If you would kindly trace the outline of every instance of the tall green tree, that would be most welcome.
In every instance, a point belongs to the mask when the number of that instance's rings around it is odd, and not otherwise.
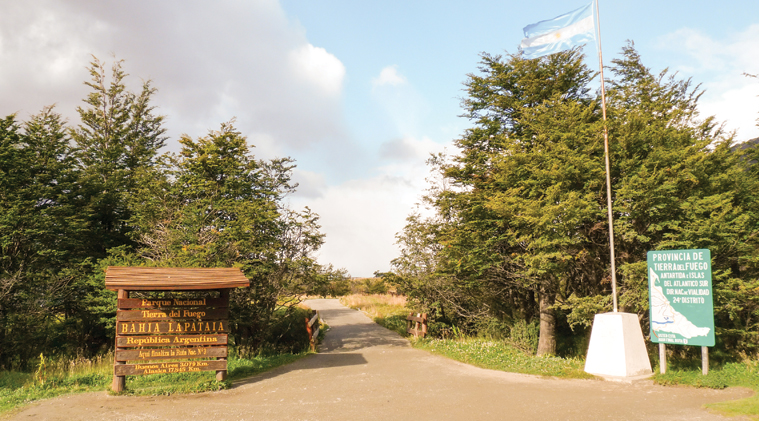
[[[465,84],[468,96],[462,103],[466,115],[475,125],[455,142],[461,151],[453,163],[441,169],[454,188],[440,195],[437,203],[441,213],[455,215],[455,221],[440,231],[442,257],[440,271],[453,277],[467,295],[479,297],[480,304],[499,318],[511,317],[515,311],[528,318],[537,311],[541,326],[538,354],[551,354],[556,352],[556,325],[555,306],[557,296],[565,298],[576,292],[584,294],[602,292],[597,260],[604,255],[594,245],[605,232],[595,224],[603,212],[603,166],[597,106],[587,86],[593,75],[582,62],[583,55],[576,50],[536,60],[525,60],[516,55],[506,57],[483,55],[479,75],[471,74]]]
[[[110,79],[106,74],[105,64],[94,57],[88,69],[92,80],[84,83],[92,89],[84,101],[86,106],[77,108],[82,123],[70,132],[76,147],[76,157],[82,173],[82,181],[86,188],[86,212],[90,223],[92,256],[104,257],[107,249],[128,243],[129,226],[126,222],[130,216],[127,205],[127,196],[135,189],[139,172],[154,165],[159,150],[166,143],[165,130],[162,126],[163,116],[157,115],[151,101],[156,91],[149,81],[143,83],[139,94],[129,91],[125,84],[126,74],[122,68],[123,60],[115,61],[110,70]]]
[[[0,121],[0,233],[0,366],[24,368],[24,363],[41,352],[70,351],[68,339],[77,331],[68,329],[67,320],[74,316],[69,310],[69,305],[75,298],[73,286],[80,273],[79,265],[83,258],[84,222],[77,211],[78,180],[64,122],[51,106],[21,125],[11,115]]]
[[[678,80],[664,71],[656,75],[643,65],[638,53],[630,43],[623,49],[621,58],[613,60],[612,72],[615,76],[609,91],[610,128],[613,145],[612,152],[615,223],[620,270],[623,274],[620,304],[630,311],[641,313],[647,322],[648,294],[645,256],[648,250],[708,248],[712,255],[717,335],[729,348],[745,350],[756,346],[759,295],[750,293],[757,285],[758,232],[757,203],[758,180],[749,162],[731,148],[734,139],[711,117],[701,118],[698,112],[698,100],[702,92],[688,80]]]
[[[283,203],[283,198],[297,187],[289,178],[293,167],[291,159],[257,160],[251,152],[245,137],[229,122],[205,136],[194,139],[184,135],[180,140],[182,149],[177,156],[166,157],[162,165],[144,173],[146,177],[131,202],[132,217],[128,223],[135,228],[131,234],[138,245],[135,258],[160,266],[205,267],[240,267],[251,280],[251,287],[234,291],[231,298],[234,328],[233,333],[239,345],[259,347],[266,338],[268,326],[280,300],[316,291],[328,279],[320,275],[323,271],[313,258],[313,253],[323,244],[323,234],[319,233],[318,216],[307,209],[299,213],[289,209]]]

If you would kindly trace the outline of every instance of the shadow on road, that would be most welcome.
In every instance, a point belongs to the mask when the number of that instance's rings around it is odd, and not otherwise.
[[[361,353],[339,353],[337,354],[313,354],[295,362],[272,370],[261,374],[238,380],[233,382],[233,388],[248,384],[252,384],[261,381],[283,375],[292,371],[320,369],[347,366],[363,365],[368,363]]]

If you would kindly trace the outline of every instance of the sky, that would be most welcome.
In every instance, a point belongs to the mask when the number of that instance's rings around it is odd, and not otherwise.
[[[298,164],[293,176],[300,186],[288,199],[289,206],[297,210],[307,206],[318,214],[326,242],[317,256],[320,263],[347,269],[352,276],[371,276],[374,271],[387,271],[398,252],[394,236],[403,229],[406,217],[415,210],[430,174],[425,162],[431,153],[457,153],[452,142],[472,124],[460,116],[466,74],[476,73],[480,54],[516,53],[524,26],[574,10],[587,2],[570,0],[493,1],[479,0],[458,1],[252,0],[242,1],[148,0],[29,0],[3,2],[0,17],[0,117],[13,113],[23,120],[52,104],[73,125],[78,123],[77,109],[87,94],[88,65],[94,56],[109,64],[123,59],[129,88],[136,90],[148,79],[158,90],[153,103],[165,118],[169,136],[167,151],[177,151],[179,135],[202,136],[233,118],[258,158],[292,157]],[[754,0],[735,0],[719,4],[713,0],[619,1],[600,0],[600,23],[604,62],[608,66],[629,39],[634,42],[644,64],[657,74],[667,68],[679,78],[690,78],[705,91],[699,104],[702,116],[715,115],[741,141],[759,137],[759,79],[746,78],[743,73],[759,74],[759,4]],[[599,69],[596,46],[585,46],[589,68]]]

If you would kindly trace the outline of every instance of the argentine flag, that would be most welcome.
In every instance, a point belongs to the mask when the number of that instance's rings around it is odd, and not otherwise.
[[[524,58],[529,59],[537,58],[569,49],[595,39],[595,28],[593,14],[593,2],[576,10],[552,19],[529,25],[523,28],[525,36],[520,45]]]

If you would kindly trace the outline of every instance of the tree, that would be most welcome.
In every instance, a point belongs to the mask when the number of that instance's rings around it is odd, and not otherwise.
[[[156,91],[150,81],[144,82],[139,96],[127,90],[124,80],[127,75],[122,69],[122,59],[112,64],[110,82],[106,76],[105,65],[94,56],[89,68],[92,81],[84,83],[92,89],[85,101],[87,107],[77,107],[82,123],[71,131],[71,137],[75,143],[77,160],[82,173],[82,181],[86,188],[84,208],[88,216],[92,238],[92,256],[104,257],[107,249],[129,243],[128,232],[130,228],[126,223],[130,216],[126,205],[129,194],[136,188],[137,178],[142,169],[152,167],[159,150],[165,143],[165,130],[162,126],[163,117],[155,114],[155,108],[150,102]]]
[[[77,178],[64,123],[52,107],[48,107],[21,126],[12,115],[0,121],[0,239],[0,367],[21,366],[44,350],[50,353],[67,345],[66,337],[74,333],[67,329],[66,320],[73,315],[69,311],[69,304],[75,299],[72,286],[77,277],[82,256],[84,222],[77,212],[75,199],[78,192]]]
[[[312,256],[323,242],[317,216],[307,208],[299,212],[288,208],[283,199],[298,186],[291,182],[292,159],[257,160],[231,122],[197,140],[183,135],[180,154],[157,155],[165,140],[162,120],[151,103],[155,90],[147,81],[137,95],[127,90],[121,60],[113,64],[109,80],[102,62],[94,58],[89,68],[92,79],[86,83],[92,90],[78,111],[83,122],[72,130],[50,106],[22,124],[12,115],[0,120],[0,368],[26,369],[41,354],[92,355],[112,347],[115,321],[115,295],[103,287],[106,265],[209,267],[241,267],[252,282],[251,288],[235,291],[232,298],[233,332],[238,344],[253,350],[288,339],[272,334],[272,318],[290,323],[300,318],[279,315],[281,300],[297,303],[301,296],[324,290],[329,283],[345,277],[345,272],[317,264]],[[294,305],[285,310],[295,315]]]
[[[757,240],[757,192],[759,188],[757,175],[741,155],[748,152],[732,151],[733,136],[723,132],[713,117],[699,118],[697,106],[701,91],[688,80],[678,80],[663,71],[656,77],[643,64],[633,45],[629,44],[622,50],[622,57],[613,61],[612,73],[616,76],[609,91],[610,121],[610,136],[614,139],[612,151],[615,228],[622,280],[620,304],[626,309],[640,313],[647,322],[648,293],[645,255],[648,250],[707,248],[712,253],[717,336],[728,348],[746,350],[756,347],[759,295],[748,292],[757,286],[757,259],[759,255]]]
[[[452,162],[440,166],[443,175],[452,186],[432,199],[444,223],[429,225],[412,218],[402,242],[412,250],[394,262],[397,268],[430,266],[403,261],[416,254],[415,238],[431,246],[423,237],[433,235],[439,244],[436,278],[450,278],[436,288],[459,291],[458,314],[481,314],[481,309],[501,319],[517,316],[531,318],[537,308],[541,325],[538,351],[539,355],[556,353],[554,304],[558,295],[562,300],[574,293],[586,294],[603,292],[597,261],[604,254],[595,245],[605,232],[596,223],[603,215],[604,196],[602,148],[596,101],[587,93],[592,74],[582,63],[583,56],[576,50],[536,60],[525,60],[516,55],[505,57],[483,54],[479,75],[469,74],[466,84],[468,96],[462,103],[466,116],[476,125],[455,142],[461,153]]]
[[[142,172],[143,180],[130,203],[132,237],[138,245],[135,256],[125,255],[124,260],[147,261],[149,265],[193,267],[241,267],[252,283],[249,288],[235,290],[231,297],[231,315],[237,344],[256,349],[265,341],[271,319],[281,300],[298,300],[300,296],[319,290],[328,279],[311,255],[323,244],[323,234],[319,233],[318,216],[308,209],[298,212],[288,209],[282,202],[283,198],[297,187],[289,179],[293,167],[291,159],[257,160],[250,152],[246,138],[233,126],[233,122],[228,122],[206,136],[194,139],[184,135],[180,140],[182,148],[178,156],[166,156],[160,165]],[[294,306],[287,306],[288,311],[293,311]]]

